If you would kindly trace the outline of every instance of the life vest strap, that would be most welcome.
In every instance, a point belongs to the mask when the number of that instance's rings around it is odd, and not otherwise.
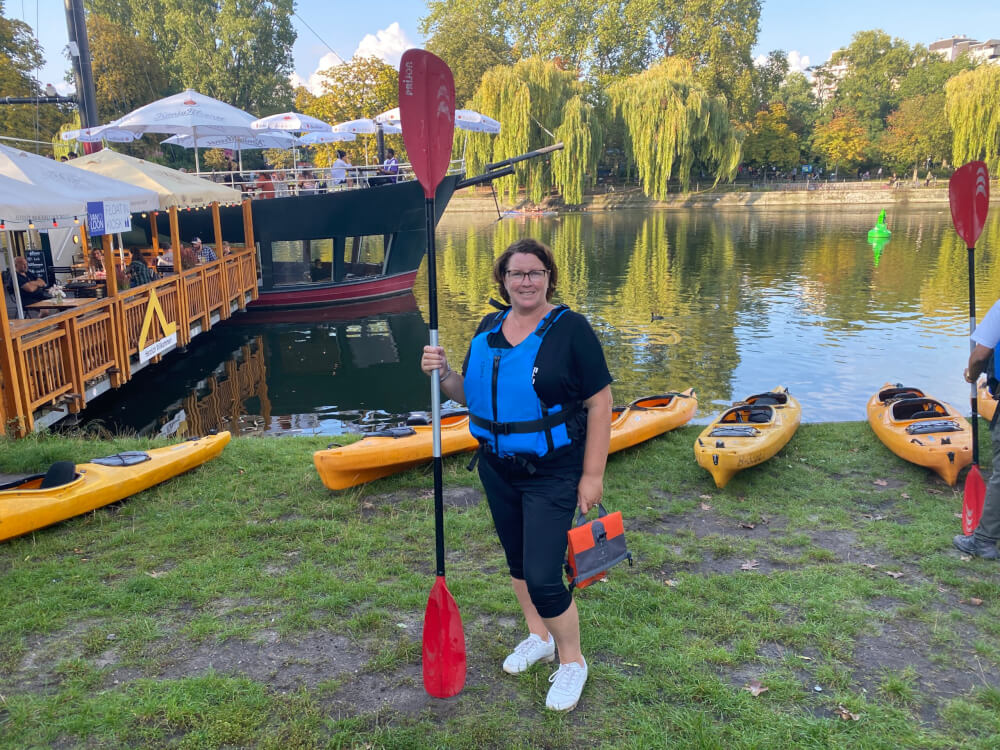
[[[540,419],[516,422],[495,422],[470,413],[470,422],[480,428],[487,431],[492,435],[505,435],[531,433],[546,431],[565,423],[582,409],[582,402],[575,403],[557,412],[548,414]]]

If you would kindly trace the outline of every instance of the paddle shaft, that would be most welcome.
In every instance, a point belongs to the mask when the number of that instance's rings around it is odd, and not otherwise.
[[[974,257],[974,247],[968,246],[968,255],[969,297],[970,335],[970,355],[976,345],[972,338],[976,328],[975,282]],[[971,384],[971,404],[973,465],[978,467],[979,459],[978,422],[977,405],[978,385],[975,379]]]
[[[431,374],[432,442],[434,489],[435,535],[437,576],[445,576],[443,493],[443,481],[441,435],[441,412],[440,369],[434,369]],[[431,347],[439,346],[436,276],[435,223],[435,204],[434,197],[425,198],[425,220],[427,237],[429,317],[429,342]]]

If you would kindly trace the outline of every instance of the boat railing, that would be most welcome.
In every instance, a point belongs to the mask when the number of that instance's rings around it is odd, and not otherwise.
[[[176,330],[178,347],[188,344],[193,336],[210,329],[214,321],[225,320],[257,296],[256,254],[253,248],[235,249],[232,254],[137,287],[122,290],[117,296],[98,298],[78,307],[40,319],[10,320],[6,330],[0,330],[0,434],[24,434],[35,429],[40,412],[59,410],[69,413],[79,412],[89,401],[109,388],[117,388],[129,380],[133,373],[145,366],[139,356],[143,340],[154,343],[165,336],[164,325]],[[162,318],[153,307],[154,296]]]
[[[417,179],[411,164],[401,162],[397,176],[379,174],[379,165],[349,166],[342,175],[331,167],[300,167],[284,169],[269,169],[201,172],[195,173],[199,177],[240,190],[245,198],[253,199],[316,195],[365,188],[383,184],[411,181]],[[447,174],[463,174],[465,170],[465,159],[455,159],[450,162]]]

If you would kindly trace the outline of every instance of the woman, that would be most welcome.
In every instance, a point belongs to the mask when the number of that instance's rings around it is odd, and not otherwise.
[[[100,278],[104,278],[104,271],[105,273],[103,253],[101,249],[96,247],[91,249],[88,267],[89,274],[93,277]]]
[[[441,388],[448,397],[469,405],[473,434],[480,440],[479,470],[494,521],[509,567],[514,591],[530,633],[503,662],[504,671],[516,675],[539,661],[552,661],[557,647],[561,666],[552,676],[546,706],[563,712],[575,708],[587,678],[587,664],[581,652],[577,607],[561,578],[569,531],[577,507],[584,514],[599,502],[603,493],[603,476],[610,440],[611,406],[610,376],[598,338],[584,317],[550,301],[557,284],[557,270],[550,249],[534,239],[523,239],[512,244],[497,260],[492,273],[499,292],[510,308],[483,318],[472,341],[461,373],[451,370],[442,347],[425,347],[420,366],[424,372],[441,371]]]
[[[147,264],[140,249],[136,247],[130,250],[131,261],[126,268],[131,284],[132,288],[152,282],[156,279],[156,274]]]
[[[351,166],[350,162],[346,160],[346,151],[339,149],[336,152],[337,158],[333,164],[331,170],[331,185],[340,185],[349,184],[348,170]]]

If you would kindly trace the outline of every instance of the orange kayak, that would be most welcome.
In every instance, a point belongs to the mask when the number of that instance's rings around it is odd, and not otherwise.
[[[314,463],[321,479],[328,489],[341,490],[398,473],[430,461],[432,457],[432,428],[430,424],[416,424],[377,432],[347,446],[330,448],[314,452]],[[671,393],[640,398],[624,407],[615,407],[613,415],[609,453],[620,451],[687,423],[697,410],[697,398],[692,388],[682,393]],[[443,456],[476,450],[478,443],[469,431],[469,417],[465,410],[442,415],[441,443]]]
[[[101,458],[77,465],[53,466],[48,474],[28,477],[0,488],[0,540],[6,540],[95,509],[123,499],[198,466],[219,455],[230,440],[230,432],[225,432],[189,440],[171,446],[143,451],[132,451]],[[49,487],[55,480],[56,468],[68,469],[64,481]]]
[[[772,391],[752,396],[726,410],[717,420],[705,428],[695,442],[694,451],[698,464],[712,475],[718,488],[722,489],[738,471],[760,464],[772,457],[789,441],[799,427],[801,416],[801,408],[797,400],[790,396],[785,387],[779,386]]]
[[[970,464],[972,459],[971,425],[952,405],[928,396],[920,389],[886,383],[867,403],[868,420],[878,438],[895,454],[908,461],[934,470],[950,485],[954,485],[962,468]]]
[[[982,380],[978,385],[977,400],[977,413],[989,422],[993,420],[997,406],[997,399],[991,394],[986,386],[986,381]]]

